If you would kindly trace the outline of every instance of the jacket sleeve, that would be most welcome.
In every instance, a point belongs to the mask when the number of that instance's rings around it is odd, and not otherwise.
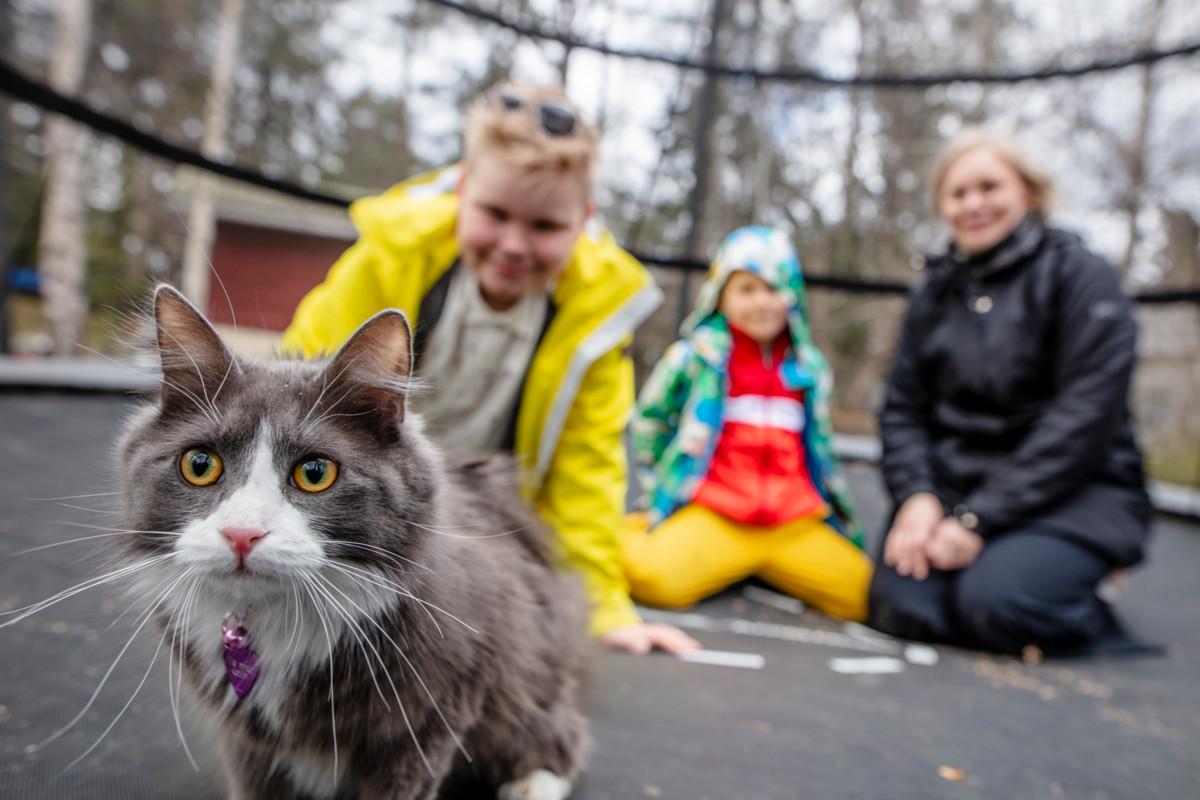
[[[1053,358],[1054,395],[1031,430],[999,469],[994,470],[964,502],[979,518],[982,534],[1003,530],[1062,499],[1081,486],[1118,431],[1125,407],[1136,353],[1136,327],[1130,301],[1122,292],[1116,272],[1097,256],[1081,250],[1059,274],[1054,330],[1057,345]]]
[[[925,291],[920,287],[913,292],[886,384],[884,404],[879,417],[882,448],[881,470],[893,503],[898,506],[913,495],[922,492],[935,492],[932,464],[932,443],[929,429],[932,398],[929,378],[921,374],[917,357],[922,343],[920,306],[927,301]]]
[[[623,344],[598,359],[588,370],[566,419],[553,459],[535,502],[542,517],[556,532],[561,551],[570,565],[582,575],[592,607],[590,633],[600,636],[614,629],[640,622],[632,602],[620,559],[619,538],[624,515],[627,483],[627,468],[623,432],[633,405],[633,363],[623,351]]]
[[[817,430],[815,436],[806,437],[806,441],[818,451],[813,454],[821,465],[825,487],[833,503],[833,513],[844,534],[857,546],[862,548],[864,543],[862,526],[855,514],[850,492],[834,446],[835,436],[830,413],[830,401],[833,389],[833,371],[821,354],[816,371],[816,382],[813,389],[813,424]]]
[[[284,332],[280,346],[283,352],[313,357],[335,352],[365,320],[388,306],[385,290],[380,281],[381,258],[370,242],[360,239],[339,257],[322,283],[312,289],[300,302],[288,327]]]
[[[655,366],[639,394],[633,418],[630,424],[634,461],[644,502],[653,496],[657,483],[657,467],[667,447],[677,432],[680,416],[688,395],[687,363],[691,350],[685,341],[678,341],[670,346]]]

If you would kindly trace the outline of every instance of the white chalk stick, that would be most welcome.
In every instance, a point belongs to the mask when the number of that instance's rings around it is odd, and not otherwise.
[[[878,657],[850,658],[834,658],[829,660],[829,668],[836,673],[845,674],[892,674],[902,672],[906,666],[902,660],[894,658],[882,656]]]
[[[684,661],[692,663],[752,669],[762,669],[765,663],[765,658],[759,654],[711,650],[699,650],[680,653],[679,658]]]
[[[908,663],[925,666],[932,666],[937,664],[939,660],[939,654],[934,648],[927,645],[917,644],[907,644],[904,649],[904,656]]]

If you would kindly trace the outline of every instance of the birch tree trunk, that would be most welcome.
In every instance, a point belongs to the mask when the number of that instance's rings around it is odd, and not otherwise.
[[[1159,85],[1154,76],[1154,64],[1141,65],[1139,103],[1133,139],[1130,144],[1127,156],[1128,186],[1122,205],[1127,217],[1127,244],[1119,266],[1124,277],[1128,278],[1142,237],[1139,225],[1139,217],[1143,209],[1147,183],[1148,139]],[[1149,18],[1145,42],[1148,47],[1154,47],[1161,26],[1165,4],[1163,0],[1155,0]]]
[[[571,31],[576,11],[575,0],[559,0],[556,10],[557,26],[560,32],[567,33]],[[562,86],[566,88],[568,76],[570,59],[574,48],[568,45],[563,48],[562,56],[558,65],[559,79]]]
[[[9,222],[12,218],[14,201],[10,189],[9,167],[8,159],[0,159],[0,280],[7,282],[9,267],[11,263]],[[0,52],[7,53],[12,37],[12,3],[8,0],[0,0]],[[7,285],[0,285],[0,354],[7,354],[9,350],[9,330],[7,292]],[[10,141],[9,126],[9,118],[10,108],[8,99],[0,99],[0,141]]]
[[[45,316],[50,324],[54,355],[71,356],[79,344],[88,310],[84,284],[86,265],[85,241],[86,223],[82,181],[85,132],[80,126],[56,114],[47,118],[46,186],[39,237],[38,257]],[[89,44],[91,21],[90,0],[62,0],[58,10],[56,38],[49,79],[53,88],[66,95],[76,94],[81,84]]]
[[[212,160],[220,160],[226,156],[225,134],[227,129],[243,10],[243,0],[223,0],[219,24],[217,53],[214,61],[206,107],[205,132],[201,147],[201,153]],[[185,248],[182,275],[182,291],[202,312],[207,310],[210,281],[209,274],[210,254],[215,232],[214,199],[216,188],[216,177],[206,173],[199,175],[189,210],[188,233]]]

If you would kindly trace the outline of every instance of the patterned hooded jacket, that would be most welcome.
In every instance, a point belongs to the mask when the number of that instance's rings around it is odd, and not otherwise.
[[[861,530],[854,517],[848,491],[834,455],[829,409],[832,375],[826,359],[811,340],[803,279],[797,255],[786,235],[772,228],[756,226],[738,229],[724,239],[710,268],[695,308],[681,326],[681,338],[668,349],[641,390],[631,428],[640,481],[653,526],[690,501],[706,476],[722,430],[727,392],[728,366],[733,340],[726,318],[717,309],[724,284],[734,271],[750,271],[781,294],[787,305],[791,351],[780,367],[780,378],[788,389],[803,391],[805,420],[803,431],[808,470],[814,486],[832,510],[828,522],[861,547]]]

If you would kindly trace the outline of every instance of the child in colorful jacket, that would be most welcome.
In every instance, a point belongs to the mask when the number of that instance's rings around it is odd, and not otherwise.
[[[767,227],[746,227],[733,232],[722,242],[694,310],[682,327],[683,338],[668,349],[641,391],[632,425],[634,447],[649,512],[628,516],[621,551],[634,598],[649,605],[676,607],[688,605],[753,575],[833,616],[864,621],[872,566],[861,549],[861,537],[834,454],[828,411],[831,375],[827,362],[811,340],[801,269],[794,249],[785,234]]]

